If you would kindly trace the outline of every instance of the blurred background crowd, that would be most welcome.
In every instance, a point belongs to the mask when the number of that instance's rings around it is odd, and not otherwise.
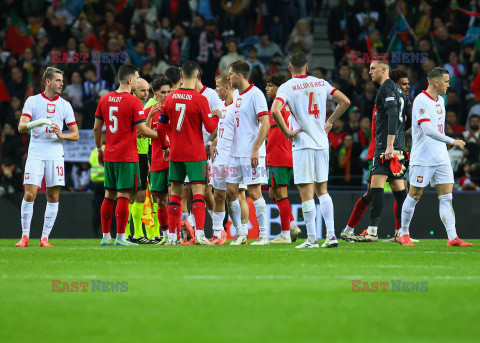
[[[264,90],[267,75],[279,72],[288,74],[288,53],[300,50],[308,55],[310,74],[327,80],[349,97],[352,105],[342,119],[337,121],[329,135],[331,155],[330,189],[361,189],[366,185],[366,153],[371,137],[371,117],[378,85],[373,83],[368,75],[369,61],[377,54],[387,54],[393,68],[400,68],[407,73],[410,84],[409,96],[411,100],[427,86],[426,74],[436,66],[443,66],[450,72],[451,86],[445,97],[447,114],[445,133],[453,137],[461,137],[468,143],[465,150],[449,149],[457,181],[456,188],[464,190],[480,190],[480,1],[442,0],[416,1],[408,0],[94,0],[0,0],[0,195],[22,191],[22,177],[29,137],[18,133],[17,126],[26,97],[42,91],[41,76],[46,66],[53,65],[65,71],[63,96],[72,103],[79,128],[89,130],[93,128],[95,110],[100,96],[116,88],[115,74],[121,64],[130,63],[139,66],[143,78],[150,82],[155,75],[161,75],[170,66],[179,66],[186,60],[196,60],[203,69],[203,84],[215,88],[215,75],[226,72],[230,63],[240,59],[247,60],[251,67],[250,81]],[[92,190],[90,163],[66,163],[69,177],[66,189],[74,191]],[[328,108],[327,116],[334,108],[332,103]]]

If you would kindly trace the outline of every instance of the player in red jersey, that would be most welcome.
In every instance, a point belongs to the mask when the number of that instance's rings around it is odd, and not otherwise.
[[[188,175],[193,194],[192,211],[194,215],[196,224],[195,237],[195,244],[210,245],[204,234],[205,208],[204,194],[206,179],[206,162],[207,158],[205,148],[203,144],[202,123],[208,132],[213,132],[218,124],[218,111],[214,111],[213,117],[209,117],[210,111],[207,99],[195,90],[195,85],[198,79],[200,69],[197,63],[192,61],[186,61],[182,66],[182,88],[170,93],[163,103],[157,129],[164,153],[165,159],[169,161],[169,180],[172,184],[170,201],[168,207],[169,238],[166,245],[177,245],[177,237],[174,231],[181,219],[181,201],[182,187],[186,176]],[[170,145],[166,139],[167,131],[169,133]]]
[[[292,142],[287,139],[275,122],[270,111],[269,114],[270,130],[268,132],[266,150],[267,157],[266,161],[268,178],[269,196],[278,205],[281,221],[281,235],[269,242],[271,243],[290,243],[295,242],[301,231],[295,223],[291,210],[291,206],[288,197],[288,189],[293,173],[292,148]],[[286,80],[282,74],[276,73],[268,77],[266,91],[267,96],[272,100],[276,98],[277,90]],[[290,109],[286,103],[282,108],[281,113],[286,123],[291,127]]]
[[[94,133],[95,141],[98,151],[98,158],[100,165],[105,166],[105,197],[101,209],[101,215],[103,238],[100,245],[137,245],[125,240],[125,230],[129,213],[128,208],[129,200],[132,196],[134,191],[138,190],[140,183],[139,157],[136,143],[137,133],[145,137],[156,138],[158,134],[145,126],[145,117],[141,100],[130,93],[136,88],[139,76],[137,68],[130,65],[124,65],[119,68],[118,77],[120,84],[118,89],[105,95],[100,99],[95,116]],[[115,243],[111,238],[110,229],[115,199],[117,203],[115,212],[117,228],[117,234]],[[106,135],[105,152],[102,147],[102,125],[106,123]]]
[[[162,234],[162,238],[158,244],[164,245],[168,239],[168,216],[167,212],[169,183],[168,180],[168,170],[169,164],[164,158],[161,143],[159,139],[152,139],[151,144],[152,154],[150,176],[150,190],[153,195],[155,201],[158,205],[157,214],[158,220]],[[170,92],[172,84],[170,80],[163,76],[155,78],[152,82],[152,88],[154,95],[153,99],[157,102],[145,109],[145,115],[147,116],[146,125],[155,131],[157,130],[158,120],[160,115],[159,111],[164,101]]]
[[[363,216],[366,210],[372,201],[372,193],[370,187],[371,172],[373,163],[373,157],[375,150],[375,134],[376,112],[376,106],[375,104],[372,114],[371,139],[368,150],[367,157],[370,175],[368,181],[367,191],[361,198],[357,200],[347,225],[340,235],[345,241],[355,241],[359,237],[363,236],[367,233],[365,231],[360,234],[360,236],[355,236],[353,233],[356,226]],[[399,85],[408,97],[410,87],[408,78],[406,72],[397,69],[390,72],[390,78]],[[383,241],[386,242],[393,242],[397,241],[399,229],[400,229],[400,219],[397,214],[397,204],[396,200],[394,204],[395,226],[395,232],[393,237]],[[410,239],[414,242],[418,242],[418,240]],[[411,118],[407,118],[407,121],[411,121]],[[411,108],[411,104],[406,105]],[[411,113],[411,109],[410,111],[407,113]]]

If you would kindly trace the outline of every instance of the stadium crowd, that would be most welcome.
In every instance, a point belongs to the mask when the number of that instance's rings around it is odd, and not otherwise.
[[[248,61],[251,69],[250,81],[264,91],[267,76],[279,71],[287,75],[286,56],[293,51],[304,51],[314,67],[316,60],[312,54],[314,37],[310,24],[316,9],[321,8],[321,1],[308,0],[260,1],[189,1],[185,0],[99,1],[22,1],[6,0],[1,2],[0,27],[8,28],[0,33],[0,126],[2,134],[0,138],[1,167],[0,176],[0,194],[22,191],[21,177],[26,158],[29,136],[16,131],[26,97],[41,92],[41,76],[48,65],[53,65],[65,71],[63,97],[72,103],[79,129],[93,129],[95,110],[101,95],[116,88],[115,74],[121,64],[130,63],[140,67],[142,77],[150,83],[155,75],[163,74],[170,65],[178,66],[187,60],[197,60],[203,71],[202,83],[215,89],[215,75],[228,71],[229,64],[240,59]],[[426,74],[436,66],[443,66],[450,72],[451,86],[446,96],[447,123],[444,132],[453,137],[462,137],[468,143],[465,150],[450,147],[450,155],[460,190],[478,190],[480,185],[480,57],[478,35],[480,31],[480,15],[476,1],[437,0],[423,1],[340,0],[338,5],[319,14],[328,17],[327,33],[336,67],[331,72],[322,67],[308,71],[315,76],[324,78],[350,98],[352,106],[342,118],[336,121],[329,135],[331,159],[329,184],[345,188],[362,187],[366,173],[366,154],[370,139],[371,116],[378,86],[372,82],[368,73],[369,60],[375,55],[387,53],[393,67],[406,71],[410,84],[410,101],[427,86]],[[93,188],[89,163],[66,163],[67,186],[68,190],[85,191]],[[14,33],[22,30],[24,34],[16,38]]]

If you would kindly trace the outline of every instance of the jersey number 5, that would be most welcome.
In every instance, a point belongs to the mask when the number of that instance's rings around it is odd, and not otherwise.
[[[320,112],[318,108],[318,104],[315,101],[313,92],[310,92],[309,95],[309,100],[308,111],[309,115],[313,115],[315,118],[319,118],[319,116]]]
[[[118,107],[114,106],[110,106],[112,107],[109,107],[109,120],[112,121],[113,125],[109,125],[109,129],[112,133],[116,133],[118,129],[118,119],[114,114],[114,112],[118,112]]]
[[[177,124],[176,130],[179,131],[180,131],[184,121],[186,108],[186,104],[177,103],[175,109],[177,112],[181,112],[180,113]]]

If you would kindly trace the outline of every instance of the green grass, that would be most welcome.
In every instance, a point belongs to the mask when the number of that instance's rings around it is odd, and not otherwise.
[[[1,292],[0,337],[1,342],[174,342],[316,342],[320,341],[343,342],[445,342],[478,341],[480,310],[480,240],[471,240],[474,248],[446,248],[446,240],[423,240],[414,247],[402,247],[397,243],[353,244],[341,242],[337,249],[294,249],[293,245],[229,247],[187,246],[166,247],[156,246],[121,247],[99,247],[100,240],[52,239],[53,249],[38,248],[38,239],[32,239],[30,247],[24,249],[12,247],[17,240],[0,240],[0,288]],[[128,281],[128,291],[123,293],[79,293],[52,292],[52,279],[67,281]],[[352,279],[385,282],[398,279],[409,282],[428,282],[428,292],[401,293],[387,292],[364,293],[352,292]]]

